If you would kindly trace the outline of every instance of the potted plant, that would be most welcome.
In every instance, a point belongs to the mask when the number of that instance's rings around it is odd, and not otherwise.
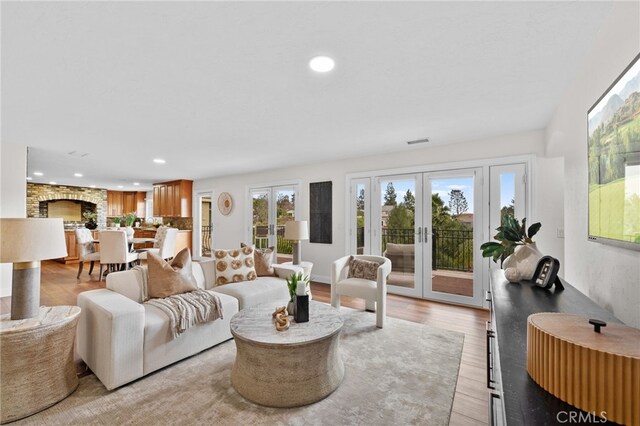
[[[133,227],[132,227],[137,218],[135,212],[131,212],[127,214],[126,214],[124,218],[125,228],[127,234],[127,238],[129,239],[133,238],[135,232],[134,231]]]
[[[120,228],[120,226],[122,219],[120,217],[117,217],[113,218],[113,223],[115,228]]]
[[[497,228],[498,233],[493,238],[499,242],[487,242],[481,245],[481,247],[483,257],[491,257],[496,264],[498,259],[502,259],[502,266],[505,271],[505,275],[511,282],[517,282],[523,279],[530,280],[533,276],[537,263],[542,256],[532,238],[537,234],[541,227],[541,223],[537,222],[526,228],[526,219],[524,217],[521,224],[515,217],[509,215],[505,217],[501,226]]]
[[[85,223],[85,227],[88,229],[92,230],[97,228],[97,224],[95,220],[97,219],[97,213],[95,212],[89,211],[85,211],[82,216],[88,221]]]
[[[290,314],[294,314],[295,306],[295,298],[298,282],[304,282],[306,287],[310,277],[303,275],[302,271],[297,273],[292,275],[286,279],[287,286],[289,291],[290,299],[289,304],[288,302],[287,310]]]

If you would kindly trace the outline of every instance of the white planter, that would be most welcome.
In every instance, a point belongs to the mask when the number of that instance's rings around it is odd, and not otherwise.
[[[134,235],[134,231],[133,227],[127,226],[125,229],[127,237],[128,240],[132,239]]]
[[[507,257],[502,264],[504,270],[514,268],[517,270],[517,274],[512,271],[511,270],[507,277],[511,282],[518,282],[514,280],[518,278],[521,280],[530,280],[532,279],[539,261],[543,255],[539,252],[535,243],[534,243],[517,246],[513,254]]]

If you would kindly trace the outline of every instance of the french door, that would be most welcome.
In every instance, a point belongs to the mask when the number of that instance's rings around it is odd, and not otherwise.
[[[290,220],[295,220],[296,212],[297,185],[283,185],[258,188],[253,188],[249,190],[251,210],[251,221],[247,230],[252,242],[257,248],[275,247],[278,253],[279,260],[286,260],[292,256],[292,246],[290,241],[284,239],[284,224]]]
[[[355,191],[356,197],[351,200],[366,213],[355,219],[365,225],[358,235],[352,238],[363,252],[385,256],[392,261],[392,271],[387,281],[389,292],[413,297],[426,298],[477,306],[482,304],[482,280],[479,266],[482,258],[479,250],[481,235],[477,230],[481,229],[481,188],[482,168],[375,177],[371,181],[370,197],[367,197],[367,179],[353,180],[351,194],[360,185],[364,192]],[[367,206],[370,206],[370,232],[366,232]]]
[[[201,257],[211,257],[213,244],[213,228],[212,205],[212,198],[213,194],[210,190],[206,192],[200,192],[196,193],[196,225],[199,224],[198,229],[195,230],[194,235],[195,243],[194,256]]]

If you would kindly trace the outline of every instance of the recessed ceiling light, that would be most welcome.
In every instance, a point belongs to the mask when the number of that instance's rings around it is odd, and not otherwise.
[[[37,171],[33,173],[35,176],[43,176],[43,174],[44,173],[40,172]]]
[[[54,181],[50,181],[49,184],[51,185],[55,185],[58,184]]]
[[[121,189],[122,188],[124,187],[121,185],[116,186]]]
[[[309,63],[310,68],[314,71],[322,73],[328,72],[332,70],[335,66],[335,62],[332,58],[325,56],[318,56],[311,59]]]
[[[90,185],[90,188],[96,188],[96,185]]]
[[[28,176],[27,175],[26,180],[31,181],[32,179],[32,177]]]
[[[157,163],[158,164],[164,164],[167,162],[163,159],[157,158],[152,160],[154,161],[153,162]]]
[[[83,177],[83,174],[81,173],[74,173],[74,176],[77,177]]]
[[[134,186],[138,186],[141,184],[138,182],[134,182],[133,184]]]

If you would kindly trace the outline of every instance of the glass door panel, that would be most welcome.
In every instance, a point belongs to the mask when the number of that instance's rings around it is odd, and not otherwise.
[[[252,243],[259,248],[264,248],[269,246],[270,230],[270,201],[271,189],[257,189],[251,191],[252,207]]]
[[[211,196],[202,196],[200,199],[200,215],[201,219],[200,234],[200,243],[201,256],[211,257],[212,243],[212,226],[211,203]]]
[[[284,239],[284,233],[285,223],[291,220],[295,220],[295,188],[291,187],[273,187],[276,200],[275,205],[276,231],[269,244],[277,246],[278,262],[286,262],[292,260],[293,246],[293,241]]]
[[[503,222],[506,216],[513,216],[521,220],[525,215],[525,195],[526,185],[524,164],[511,164],[513,165],[494,166],[490,167],[490,183],[489,240],[493,240],[496,230]],[[502,264],[491,261],[489,264],[491,268],[500,268]]]
[[[431,199],[431,208],[424,208],[425,237],[424,262],[424,297],[458,303],[479,305],[481,301],[481,276],[473,265],[478,264],[479,241],[477,227],[480,222],[477,216],[481,205],[476,194],[480,194],[477,176],[481,172],[480,168],[461,171],[454,171],[443,173],[430,173],[424,175],[425,199]]]
[[[418,175],[400,175],[402,176],[383,177],[379,178],[377,187],[379,194],[377,207],[380,226],[377,248],[382,256],[389,258],[392,264],[392,270],[387,280],[390,292],[417,297],[422,297],[422,287],[420,281],[420,274],[415,271],[421,271],[420,261],[422,252],[421,229],[421,197],[417,196],[421,191],[421,181],[417,180]]]
[[[355,179],[351,181],[351,188],[350,192],[351,196],[351,213],[350,218],[351,222],[350,229],[350,253],[363,254],[371,254],[370,229],[371,224],[370,211],[370,178],[363,179]]]

